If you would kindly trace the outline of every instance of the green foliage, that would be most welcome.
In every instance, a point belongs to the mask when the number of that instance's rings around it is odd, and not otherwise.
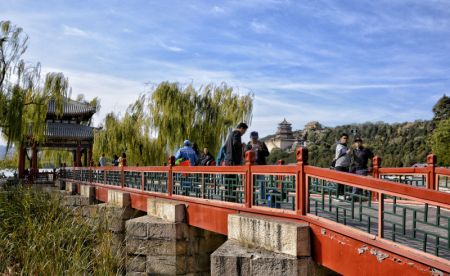
[[[241,121],[249,122],[251,118],[252,106],[252,94],[241,96],[234,94],[232,89],[224,84],[220,86],[208,85],[196,90],[192,85],[184,88],[175,83],[163,82],[147,96],[143,95],[133,104],[129,107],[122,118],[113,113],[108,114],[105,119],[103,129],[96,132],[94,143],[94,156],[96,164],[100,154],[105,153],[109,163],[113,154],[118,154],[122,151],[126,152],[128,165],[160,165],[167,160],[168,156],[173,154],[186,138],[197,143],[199,147],[208,146],[213,153],[218,151],[229,130]]]
[[[440,98],[436,104],[434,105],[433,110],[434,116],[433,120],[435,121],[444,120],[450,118],[450,97],[447,97],[445,94],[444,96]]]
[[[45,119],[48,102],[51,98],[55,99],[57,116],[62,114],[62,101],[66,97],[68,90],[68,82],[62,73],[48,73],[42,87],[40,83],[40,64],[33,65],[29,65],[21,58],[27,49],[28,37],[21,28],[11,24],[9,21],[0,21],[0,27],[1,31],[0,36],[0,111],[0,127],[4,136],[7,140],[7,149],[13,142],[18,145],[24,141],[31,131],[33,134],[33,140],[37,142],[43,141],[45,128]]]
[[[105,275],[118,274],[122,268],[122,259],[112,250],[112,235],[107,229],[107,222],[99,222],[89,225],[82,219],[73,215],[72,211],[63,207],[57,197],[53,197],[46,193],[18,186],[20,187],[10,187],[0,190],[0,249],[0,274],[11,275]]]
[[[438,162],[439,165],[450,166],[450,118],[440,121],[437,127],[434,131],[430,138],[430,141],[433,153],[437,156]]]

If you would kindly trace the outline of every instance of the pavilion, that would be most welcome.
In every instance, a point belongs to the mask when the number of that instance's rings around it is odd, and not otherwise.
[[[55,99],[50,100],[48,106],[46,117],[46,128],[44,132],[44,142],[37,144],[33,139],[33,134],[30,132],[27,139],[22,145],[19,150],[19,171],[18,169],[19,178],[23,179],[25,176],[25,170],[26,152],[31,150],[30,171],[31,178],[35,179],[38,174],[38,165],[37,158],[39,150],[56,148],[68,150],[73,153],[73,166],[87,166],[91,164],[92,160],[92,149],[94,138],[94,128],[88,125],[96,109],[87,103],[76,101],[66,98],[63,103],[63,112],[62,116],[57,116]],[[84,159],[82,164],[82,155]]]

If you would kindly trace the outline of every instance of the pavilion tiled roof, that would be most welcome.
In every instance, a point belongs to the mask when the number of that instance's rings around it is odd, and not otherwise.
[[[96,111],[95,108],[91,106],[87,103],[85,103],[74,101],[70,99],[66,99],[64,100],[63,109],[63,115],[68,116],[76,116],[89,114],[93,115]],[[56,111],[56,106],[55,101],[56,100],[52,99],[49,101],[47,114],[55,115]]]
[[[94,138],[94,134],[93,127],[77,124],[65,123],[61,123],[47,122],[47,128],[45,132],[45,137],[48,139],[71,139],[90,140]]]

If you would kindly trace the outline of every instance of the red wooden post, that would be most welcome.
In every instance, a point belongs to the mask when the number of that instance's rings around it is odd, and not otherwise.
[[[88,162],[89,165],[86,166],[93,166],[92,163],[93,165],[92,155],[93,151],[92,146],[91,144],[87,150],[88,152],[87,156]]]
[[[76,158],[75,167],[80,167],[81,165],[81,146],[79,143],[76,150]]]
[[[435,190],[437,189],[436,180],[436,172],[435,174],[436,164],[437,160],[435,155],[433,154],[429,154],[427,157],[427,166],[428,170],[427,185],[427,189]]]
[[[144,191],[145,179],[145,174],[142,170],[141,175],[141,191]]]
[[[298,214],[305,215],[307,214],[307,181],[305,171],[304,172],[305,165],[308,165],[308,149],[301,147],[297,149],[296,154],[297,164],[298,170],[297,175],[296,200],[296,211]]]
[[[372,160],[372,176],[377,179],[379,179],[380,178],[379,169],[381,166],[381,158],[378,156],[374,156]],[[371,194],[372,201],[378,201],[378,193],[372,191]]]
[[[255,152],[251,151],[247,151],[246,153],[245,151],[245,162],[247,169],[246,176],[245,197],[245,206],[251,209],[253,197],[253,179],[251,171],[251,167],[254,163],[255,157]]]
[[[277,164],[280,165],[284,165],[285,163],[285,161],[281,159],[277,161]]]
[[[176,165],[175,164],[175,158],[174,156],[170,156],[168,162],[168,170],[167,187],[167,191],[169,196],[172,196],[173,192],[173,181],[172,166]]]

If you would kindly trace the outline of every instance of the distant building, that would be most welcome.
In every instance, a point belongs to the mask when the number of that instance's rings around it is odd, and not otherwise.
[[[300,142],[296,137],[295,139],[294,134],[292,130],[291,123],[287,122],[285,118],[283,121],[279,123],[277,131],[275,137],[271,138],[266,141],[265,141],[269,151],[272,151],[274,148],[278,148],[282,150],[291,150],[291,149],[294,144],[298,144]]]

